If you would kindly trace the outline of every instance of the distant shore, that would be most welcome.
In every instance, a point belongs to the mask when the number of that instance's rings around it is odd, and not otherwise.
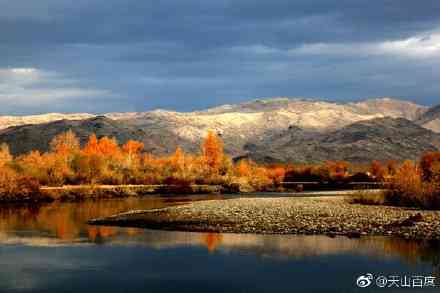
[[[90,220],[88,224],[151,228],[156,229],[201,232],[279,234],[287,234],[345,236],[356,238],[369,235],[394,236],[410,239],[431,239],[440,240],[440,212],[382,206],[371,206],[351,204],[342,196],[323,197],[247,198],[196,202],[181,206],[145,211],[133,211],[105,218]]]
[[[108,199],[134,197],[162,194],[179,195],[186,194],[190,195],[203,194],[233,193],[235,190],[229,190],[219,185],[189,185],[185,186],[173,185],[69,185],[57,187],[40,187],[39,191],[27,196],[22,196],[18,195],[5,197],[5,196],[0,197],[0,203],[38,203],[58,201],[61,202],[72,202],[86,200],[91,200]]]
[[[0,203],[27,203],[50,202],[56,201],[63,202],[72,202],[86,200],[92,200],[122,198],[164,194],[169,195],[186,195],[209,194],[254,194],[263,196],[267,193],[282,196],[311,196],[334,195],[348,195],[356,193],[360,190],[353,189],[341,190],[332,190],[334,189],[324,190],[321,189],[299,192],[287,189],[280,191],[254,192],[240,192],[240,187],[216,185],[198,185],[194,184],[192,185],[98,185],[68,185],[57,187],[50,187],[44,186],[39,188],[38,192],[35,192],[26,196],[19,195],[7,196],[0,196]],[[374,192],[379,191],[379,189],[371,189],[370,192]]]

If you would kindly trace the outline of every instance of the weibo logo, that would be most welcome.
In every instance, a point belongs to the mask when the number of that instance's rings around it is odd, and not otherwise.
[[[373,275],[369,273],[365,275],[363,275],[357,278],[356,282],[357,286],[361,288],[365,288],[371,285],[372,284],[373,276]]]

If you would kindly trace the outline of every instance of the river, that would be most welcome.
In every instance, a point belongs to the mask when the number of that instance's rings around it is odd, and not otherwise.
[[[184,203],[193,200],[223,198],[219,196],[200,196],[186,197],[157,196],[116,200],[91,201],[79,203],[54,203],[38,207],[4,206],[0,208],[0,292],[78,292],[83,293],[94,292],[306,292],[376,292],[378,287],[374,280],[368,288],[359,288],[356,283],[358,277],[372,274],[377,281],[377,276],[398,277],[403,281],[405,277],[414,282],[415,276],[427,278],[440,276],[440,244],[436,242],[422,242],[376,237],[353,239],[342,237],[235,234],[195,233],[157,231],[144,229],[90,226],[85,223],[88,219],[106,216],[132,209],[142,209],[157,208]],[[419,288],[411,282],[412,292],[432,291],[427,287]],[[393,286],[384,292],[401,292],[401,288]]]

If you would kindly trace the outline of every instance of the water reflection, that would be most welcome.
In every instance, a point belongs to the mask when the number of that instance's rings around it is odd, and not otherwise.
[[[185,247],[205,247],[207,252],[225,254],[233,253],[248,254],[264,258],[289,259],[301,259],[309,257],[314,257],[340,255],[360,255],[372,257],[379,259],[390,259],[397,258],[412,266],[421,263],[429,264],[437,274],[440,270],[440,242],[414,241],[408,241],[390,238],[380,238],[376,237],[353,240],[343,237],[339,237],[334,239],[322,236],[264,235],[241,234],[191,233],[158,231],[130,228],[91,226],[85,224],[88,219],[97,217],[106,216],[132,209],[146,209],[159,208],[183,203],[194,200],[206,199],[206,196],[173,198],[165,197],[151,197],[143,199],[134,199],[94,201],[79,203],[58,203],[36,207],[22,207],[8,206],[0,209],[0,245],[22,245],[36,247],[96,245],[117,246],[133,246],[144,247],[158,250]],[[220,197],[211,195],[211,200]]]
[[[111,227],[102,227],[90,226],[86,224],[88,219],[106,216],[129,210],[138,209],[153,209],[182,204],[193,201],[209,199],[219,199],[224,198],[219,195],[199,196],[167,197],[156,196],[141,199],[137,198],[132,198],[117,200],[88,201],[77,203],[56,203],[38,206],[19,206],[9,205],[0,207],[0,242],[7,242],[11,243],[12,239],[25,243],[27,239],[31,245],[33,240],[37,243],[45,243],[40,238],[47,238],[47,243],[82,243],[86,242],[97,243],[102,243],[117,235],[122,236],[133,236],[143,232],[137,229],[122,229]]]

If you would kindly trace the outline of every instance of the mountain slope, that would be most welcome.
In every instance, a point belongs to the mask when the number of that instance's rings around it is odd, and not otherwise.
[[[412,102],[397,99],[389,98],[381,98],[377,99],[370,99],[355,103],[349,103],[357,108],[362,109],[368,113],[374,114],[376,115],[380,114],[384,117],[400,118],[404,118],[412,121],[417,119],[423,115],[429,108],[422,106],[416,104]]]
[[[420,125],[435,132],[440,133],[440,105],[436,105],[438,106],[433,107],[423,114],[416,122]]]
[[[149,112],[109,113],[102,115],[112,119],[119,120],[165,119],[170,115],[171,123],[178,118],[188,122],[195,120],[204,120],[200,123],[210,127],[224,124],[225,120],[231,120],[232,124],[238,125],[242,121],[259,123],[261,116],[270,116],[272,121],[279,119],[289,119],[290,123],[303,128],[318,129],[336,129],[358,121],[382,117],[405,118],[412,121],[429,109],[411,102],[388,98],[372,99],[354,103],[339,103],[307,99],[293,98],[274,98],[270,99],[258,100],[232,105],[225,105],[201,111],[185,113],[159,110]],[[51,113],[47,114],[26,116],[0,116],[0,129],[27,124],[37,124],[46,123],[58,120],[82,120],[90,118],[96,115],[86,113],[68,114]]]
[[[34,115],[22,116],[0,116],[0,129],[4,129],[9,127],[16,126],[32,124],[42,124],[60,120],[82,120],[94,117],[96,115],[85,113],[68,114],[54,113],[49,113],[47,114]]]
[[[288,161],[299,162],[334,160],[345,160],[353,162],[369,162],[373,160],[394,160],[417,159],[423,152],[440,150],[440,135],[433,132],[403,118],[391,118],[387,117],[358,122],[328,133],[321,133],[314,136],[305,136],[300,130],[296,128],[277,139],[268,139],[268,142],[248,151],[248,156],[254,160],[262,162],[284,162]]]
[[[32,150],[39,150],[43,152],[48,150],[51,139],[60,133],[70,130],[74,131],[83,146],[87,141],[89,136],[95,132],[98,138],[105,136],[114,137],[120,143],[124,143],[130,139],[138,140],[144,142],[146,151],[157,154],[165,153],[168,145],[177,145],[179,142],[172,133],[167,133],[165,129],[160,136],[147,132],[142,129],[137,128],[120,121],[113,120],[102,116],[98,116],[84,120],[61,120],[43,124],[31,125],[25,125],[8,128],[0,131],[0,142],[5,142],[10,146],[11,152],[15,155],[26,153]]]
[[[419,119],[428,113],[427,108],[413,103],[385,98],[352,103],[335,103],[312,100],[280,98],[276,99],[259,100],[233,105],[226,105],[202,111],[185,113],[161,110],[135,113],[109,113],[104,116],[91,118],[86,114],[66,114],[67,119],[32,125],[22,125],[0,130],[0,141],[10,144],[13,154],[21,154],[32,149],[47,150],[49,141],[58,133],[71,129],[78,134],[83,144],[91,133],[95,133],[99,136],[115,136],[121,144],[130,138],[144,142],[146,150],[155,154],[165,154],[173,152],[178,145],[188,152],[198,152],[200,143],[208,130],[213,130],[223,137],[227,153],[234,157],[250,155],[261,161],[282,161],[287,159],[297,161],[315,161],[342,157],[359,161],[372,156],[376,150],[380,156],[381,144],[386,158],[393,156],[386,149],[390,143],[391,152],[396,151],[401,140],[402,156],[412,156],[420,150],[430,149],[429,139],[421,139],[419,144],[409,141],[412,135],[427,137],[433,133],[407,120],[392,120],[400,118]],[[366,135],[366,139],[350,142],[349,138]],[[366,152],[358,158],[356,152]],[[402,121],[397,126],[393,126],[397,121]],[[57,117],[48,115],[45,119]],[[21,121],[29,121],[25,117]],[[354,132],[353,128],[360,128]],[[339,139],[333,142],[332,138]]]
[[[197,112],[183,113],[160,110],[149,112],[132,114],[126,119],[122,115],[116,116],[122,121],[143,129],[166,129],[184,140],[189,142],[193,145],[198,145],[208,130],[213,130],[222,135],[226,143],[226,149],[235,156],[246,154],[243,149],[245,144],[258,142],[273,133],[277,133],[291,126],[299,127],[310,132],[325,132],[338,129],[356,122],[389,116],[394,118],[405,117],[415,117],[426,111],[426,107],[417,105],[413,103],[386,98],[366,101],[358,103],[335,103],[313,100],[279,98],[275,99],[259,100],[233,105],[228,105]],[[193,149],[189,144],[185,149]]]

